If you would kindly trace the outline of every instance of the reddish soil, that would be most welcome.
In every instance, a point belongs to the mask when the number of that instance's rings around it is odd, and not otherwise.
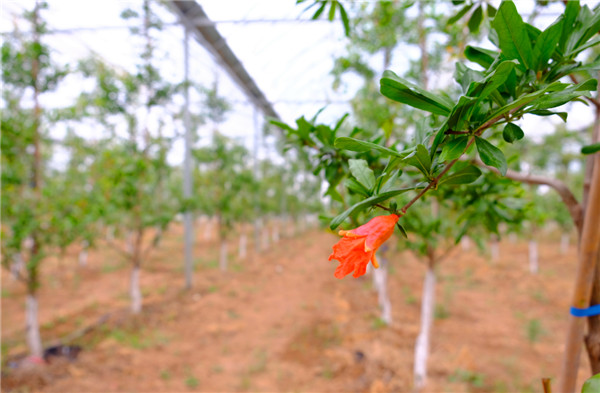
[[[379,323],[376,293],[372,290],[370,277],[337,279],[332,276],[337,262],[326,261],[336,237],[315,229],[295,238],[285,238],[264,252],[239,262],[233,255],[226,274],[217,269],[217,248],[214,242],[199,239],[195,252],[197,260],[193,291],[183,291],[182,229],[171,228],[160,247],[144,262],[141,281],[145,298],[142,316],[134,317],[128,313],[128,288],[129,268],[119,253],[103,248],[91,251],[87,268],[77,267],[75,248],[63,258],[49,260],[44,266],[44,282],[40,292],[40,317],[45,344],[81,331],[87,326],[98,326],[71,342],[84,348],[77,360],[17,371],[3,367],[2,391],[33,392],[226,392],[249,391],[274,392],[412,392],[413,347],[419,329],[420,295],[425,266],[408,253],[389,253],[392,269],[389,283],[394,322],[389,328]],[[426,392],[542,392],[540,378],[558,375],[569,301],[575,272],[576,252],[574,246],[562,257],[555,241],[540,245],[540,274],[529,274],[526,243],[501,243],[499,261],[491,262],[473,250],[465,253],[459,246],[438,269],[437,305]],[[2,278],[2,335],[4,360],[25,351],[23,321],[24,289],[5,272]],[[583,355],[579,383],[588,375],[587,360]],[[107,322],[96,324],[104,314]]]

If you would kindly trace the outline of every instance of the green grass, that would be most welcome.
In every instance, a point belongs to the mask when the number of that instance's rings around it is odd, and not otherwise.
[[[447,378],[451,382],[461,382],[466,383],[471,387],[480,389],[484,387],[485,383],[485,375],[480,373],[469,371],[470,370],[457,369]]]
[[[6,288],[2,288],[1,293],[1,298],[10,298],[12,296],[11,292],[7,289]]]
[[[374,330],[379,330],[384,328],[387,327],[387,323],[381,318],[379,317],[375,317],[372,322],[371,324],[371,328]]]
[[[161,379],[167,381],[171,379],[171,375],[169,371],[165,369],[163,370],[161,370],[159,375]]]
[[[437,320],[442,320],[446,319],[450,317],[450,313],[446,305],[444,304],[436,304],[434,314],[434,318]]]
[[[406,304],[411,305],[416,304],[417,302],[417,298],[413,295],[411,290],[410,287],[406,286],[403,286],[402,289],[405,299]]]
[[[101,267],[101,272],[104,273],[111,273],[122,269],[126,267],[127,263],[124,261],[116,264],[112,263],[104,263]]]
[[[249,365],[248,372],[251,374],[256,374],[264,372],[266,369],[268,356],[265,350],[261,349],[254,352],[254,358],[253,362]]]
[[[121,329],[113,329],[109,334],[109,337],[124,345],[137,349],[143,349],[152,348],[167,344],[169,342],[169,338],[162,332],[158,330],[149,331],[145,329],[140,330],[136,329],[125,328]]]
[[[188,388],[193,389],[199,386],[199,380],[194,376],[190,375],[188,376],[187,376],[185,380],[185,384]]]
[[[543,326],[539,319],[534,318],[528,321],[526,327],[526,335],[529,342],[532,343],[538,342],[546,333],[546,331]]]

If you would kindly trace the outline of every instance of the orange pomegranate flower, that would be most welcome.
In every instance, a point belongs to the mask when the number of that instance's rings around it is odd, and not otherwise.
[[[364,275],[369,261],[372,261],[374,267],[378,268],[379,266],[375,256],[377,249],[392,235],[395,225],[399,218],[395,213],[387,216],[377,216],[365,224],[349,231],[342,230],[338,233],[343,237],[338,243],[333,246],[333,251],[328,260],[337,259],[340,263],[334,274],[335,277],[340,279],[354,271],[353,277],[358,277]]]

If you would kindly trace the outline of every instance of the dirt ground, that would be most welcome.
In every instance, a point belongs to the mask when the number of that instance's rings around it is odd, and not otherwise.
[[[40,318],[45,345],[70,335],[83,349],[76,361],[33,366],[28,370],[6,368],[6,361],[24,351],[24,290],[22,285],[2,272],[2,307],[3,391],[28,392],[230,392],[247,391],[270,392],[412,392],[413,349],[419,326],[421,290],[425,266],[410,254],[390,251],[391,273],[388,284],[393,307],[393,324],[387,327],[380,321],[376,295],[369,276],[339,280],[332,276],[338,262],[326,260],[337,237],[316,228],[293,238],[284,238],[259,255],[252,252],[246,260],[238,260],[232,250],[228,272],[219,271],[216,241],[199,236],[195,249],[196,265],[193,291],[184,291],[182,236],[181,227],[170,228],[159,248],[144,262],[141,278],[145,307],[140,317],[132,317],[128,310],[129,267],[123,257],[101,244],[90,253],[87,267],[77,267],[77,249],[70,250],[64,258],[49,260],[44,266],[44,281],[40,293]],[[529,274],[527,243],[503,241],[500,245],[500,258],[493,262],[473,249],[465,251],[457,247],[438,269],[437,302],[426,392],[542,392],[541,377],[556,377],[559,369],[577,253],[573,244],[566,255],[560,255],[556,240],[540,244],[540,273]],[[580,370],[580,385],[589,372],[585,355]]]

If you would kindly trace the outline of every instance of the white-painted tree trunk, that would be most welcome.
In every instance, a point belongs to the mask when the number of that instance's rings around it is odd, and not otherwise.
[[[140,287],[140,267],[135,265],[131,273],[130,282],[131,309],[133,314],[140,314],[142,307],[142,295]]]
[[[212,237],[212,222],[211,218],[207,218],[204,224],[204,239],[205,241],[209,241]]]
[[[114,240],[115,230],[114,226],[108,226],[106,229],[106,241],[111,242],[115,241]]]
[[[508,237],[509,237],[509,240],[511,244],[513,244],[517,243],[517,235],[514,233],[510,233]]]
[[[133,231],[129,231],[129,232],[126,239],[126,250],[128,254],[132,255],[134,251],[134,235]]]
[[[82,248],[79,254],[78,258],[79,266],[83,267],[87,266],[88,252],[89,243],[87,240],[83,240],[82,243]]]
[[[499,242],[497,238],[496,237],[492,237],[490,241],[490,254],[492,262],[496,262],[499,260],[500,256]]]
[[[392,321],[391,310],[391,302],[389,298],[387,287],[388,267],[388,261],[384,258],[379,258],[379,265],[380,265],[378,269],[372,269],[373,275],[373,283],[377,291],[378,295],[378,301],[381,311],[381,318],[387,325],[391,325]]]
[[[534,274],[538,273],[539,269],[538,253],[538,249],[537,242],[534,240],[530,240],[529,243],[529,265],[530,271],[533,275]]]
[[[38,301],[35,295],[28,294],[26,298],[26,330],[27,342],[31,355],[35,356],[42,357],[43,353],[43,349],[41,340],[39,323],[38,318]]]
[[[221,238],[219,265],[222,272],[225,272],[227,269],[228,251],[228,247],[227,240],[223,238],[222,240]]]
[[[257,218],[254,223],[254,248],[255,252],[259,253],[259,252],[263,251],[262,244],[261,233],[262,235],[262,220],[259,218]]]
[[[471,241],[469,237],[467,236],[463,236],[461,239],[461,246],[462,250],[466,252],[470,250],[471,245]]]
[[[247,254],[247,235],[243,232],[240,236],[239,241],[239,245],[238,256],[240,260],[244,260],[246,258]]]
[[[262,235],[262,244],[261,249],[264,250],[268,249],[269,245],[269,231],[267,226],[265,226],[262,231],[261,233]]]
[[[429,353],[431,329],[434,317],[435,299],[435,288],[436,278],[433,268],[428,267],[425,277],[423,290],[423,294],[421,308],[421,321],[420,332],[417,338],[415,347],[414,368],[414,386],[416,390],[420,390],[425,386],[427,374],[427,361]]]
[[[568,233],[563,233],[561,236],[560,249],[560,253],[561,255],[565,255],[568,251],[569,247],[570,237]]]
[[[22,270],[25,266],[22,254],[20,252],[15,254],[12,258],[11,269],[10,268],[11,273],[11,277],[13,281],[18,279],[20,274]]]
[[[276,222],[273,227],[272,234],[272,242],[275,243],[279,242],[280,239],[278,225]]]

